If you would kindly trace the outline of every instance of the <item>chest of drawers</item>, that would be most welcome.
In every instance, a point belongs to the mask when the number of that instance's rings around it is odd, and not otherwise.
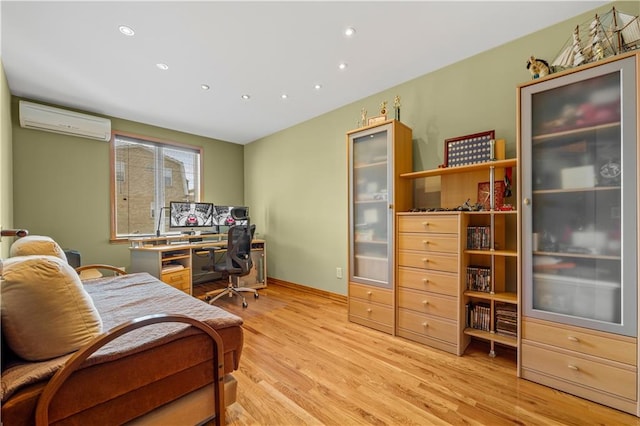
[[[460,289],[459,271],[460,267],[460,219],[458,213],[424,213],[420,214],[398,214],[398,223],[397,314],[396,331],[397,335],[458,355],[462,353],[460,326],[461,312],[459,299]]]

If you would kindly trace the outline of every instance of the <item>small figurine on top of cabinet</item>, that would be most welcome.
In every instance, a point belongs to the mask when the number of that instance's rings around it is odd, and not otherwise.
[[[540,78],[550,74],[550,69],[549,65],[546,61],[541,59],[537,59],[532,55],[527,62],[527,68],[532,76],[532,79]]]
[[[387,110],[387,102],[386,100],[382,102],[380,106],[380,114],[386,118]]]
[[[394,105],[395,115],[395,119],[398,121],[400,121],[400,96],[396,95],[394,99]]]

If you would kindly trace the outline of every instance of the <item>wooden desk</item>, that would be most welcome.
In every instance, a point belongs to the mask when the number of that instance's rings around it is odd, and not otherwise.
[[[204,273],[198,265],[202,263],[202,252],[208,247],[226,247],[226,235],[214,234],[210,235],[185,235],[139,238],[129,239],[130,245],[131,272],[147,272],[170,285],[192,295],[194,278],[201,278]],[[254,288],[263,288],[267,287],[266,272],[266,244],[264,240],[253,239],[251,252],[254,266],[249,275],[240,278],[240,286]],[[216,273],[212,273],[211,281],[215,279]]]

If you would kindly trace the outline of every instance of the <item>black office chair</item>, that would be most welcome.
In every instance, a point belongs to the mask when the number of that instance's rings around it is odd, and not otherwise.
[[[228,231],[226,254],[224,262],[216,263],[216,251],[221,249],[213,247],[209,249],[213,270],[228,275],[228,286],[218,294],[214,296],[211,295],[218,291],[210,292],[205,295],[205,300],[211,304],[226,294],[230,297],[234,294],[242,298],[242,305],[245,309],[248,305],[245,298],[240,292],[253,292],[256,299],[260,296],[256,289],[245,287],[239,287],[239,278],[248,275],[253,267],[253,263],[251,255],[251,246],[255,230],[255,225],[250,225],[248,222],[247,225],[235,225],[230,227]]]

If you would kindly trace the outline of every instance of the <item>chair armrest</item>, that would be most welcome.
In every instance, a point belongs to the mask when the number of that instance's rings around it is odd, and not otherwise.
[[[105,270],[112,271],[116,276],[121,275],[127,275],[126,271],[121,268],[105,264],[92,264],[88,265],[84,265],[76,268],[76,272],[79,274],[81,279],[88,279],[99,278],[104,275],[99,270]]]
[[[4,230],[0,230],[0,237],[5,237],[3,236],[12,237],[19,237],[19,238],[27,236],[29,233],[27,230],[23,229],[2,229]]]

